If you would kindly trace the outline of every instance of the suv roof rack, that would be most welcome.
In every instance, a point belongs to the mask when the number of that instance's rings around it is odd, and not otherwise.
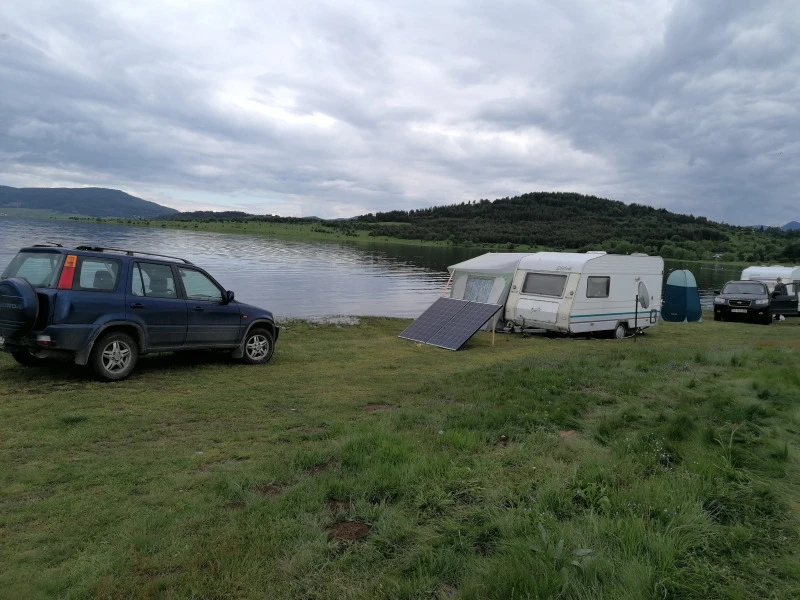
[[[136,250],[108,247],[104,247],[83,245],[75,247],[75,250],[102,252],[110,251],[123,253],[129,256],[139,255],[152,256],[173,259],[191,265],[194,263],[186,259],[178,257],[156,253]]]

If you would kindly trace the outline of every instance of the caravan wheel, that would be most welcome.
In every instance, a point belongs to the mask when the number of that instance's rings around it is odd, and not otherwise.
[[[625,323],[619,323],[613,332],[613,337],[616,339],[622,339],[628,336],[628,331],[627,327]]]

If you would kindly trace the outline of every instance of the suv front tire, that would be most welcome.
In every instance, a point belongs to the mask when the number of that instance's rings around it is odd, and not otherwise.
[[[274,351],[274,343],[272,335],[265,329],[257,328],[248,332],[244,341],[244,352],[242,358],[243,362],[247,364],[264,364],[270,360]]]

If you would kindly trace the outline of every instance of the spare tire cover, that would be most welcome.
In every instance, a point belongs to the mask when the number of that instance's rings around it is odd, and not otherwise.
[[[35,290],[26,280],[18,278],[0,280],[0,336],[12,338],[22,336],[33,328],[38,314],[39,304]]]

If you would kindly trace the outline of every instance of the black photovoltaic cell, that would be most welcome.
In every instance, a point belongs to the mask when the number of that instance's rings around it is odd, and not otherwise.
[[[501,305],[480,303],[448,298],[440,298],[397,337],[420,342],[448,349],[457,350],[487,321],[502,307]]]
[[[500,309],[502,305],[471,302],[467,306],[439,329],[426,343],[443,348],[456,351],[488,320]]]
[[[454,316],[466,307],[470,303],[467,301],[449,298],[439,298],[397,337],[414,341],[425,342],[431,337],[447,322]]]

